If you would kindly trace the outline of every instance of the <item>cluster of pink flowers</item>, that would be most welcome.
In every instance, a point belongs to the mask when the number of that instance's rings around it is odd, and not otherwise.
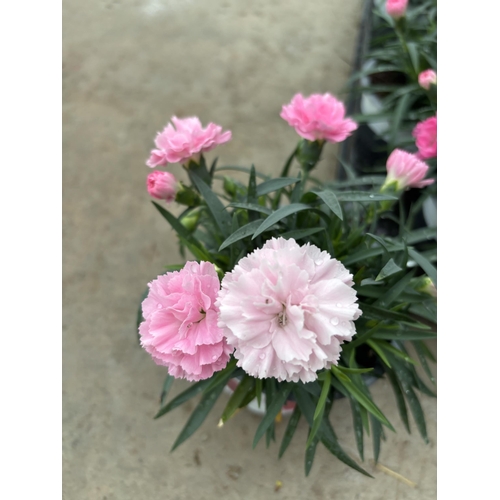
[[[434,179],[424,179],[430,167],[415,155],[396,148],[389,157],[386,164],[387,172],[386,180],[382,189],[389,186],[394,185],[397,191],[403,190],[409,188],[422,188],[435,182]]]
[[[290,104],[283,106],[280,116],[292,126],[300,136],[310,141],[323,140],[333,143],[337,143],[345,140],[353,131],[357,129],[357,124],[352,120],[345,117],[345,108],[343,103],[331,95],[327,93],[325,94],[314,94],[305,99],[301,94],[296,94],[292,99]]]
[[[181,271],[160,276],[150,284],[149,294],[142,304],[144,320],[140,326],[141,343],[157,364],[167,366],[170,376],[192,380],[199,380],[211,377],[213,373],[225,367],[233,350],[239,365],[250,375],[260,378],[274,377],[280,380],[309,382],[316,379],[318,370],[337,364],[343,341],[350,341],[355,332],[354,321],[361,315],[351,275],[341,263],[313,245],[299,246],[293,239],[273,238],[262,247],[241,260],[231,273],[227,273],[222,281],[222,289],[213,264],[206,262],[188,262]]]
[[[421,159],[428,159],[437,157],[437,115],[425,120],[417,124],[413,131],[413,135],[415,139],[418,150],[418,157]]]
[[[396,20],[401,18],[405,16],[408,4],[408,0],[386,0],[386,11],[389,16]]]

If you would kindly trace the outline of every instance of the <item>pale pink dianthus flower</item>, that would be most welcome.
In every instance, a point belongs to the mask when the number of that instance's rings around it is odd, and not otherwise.
[[[437,83],[437,75],[435,71],[431,69],[427,69],[429,70],[422,71],[418,76],[418,82],[420,86],[426,90],[430,89],[431,85],[436,85]]]
[[[405,16],[408,4],[408,0],[386,0],[386,10],[388,15],[397,20]]]
[[[202,128],[200,120],[196,117],[192,117],[181,119],[174,116],[171,120],[173,124],[169,123],[162,132],[158,132],[155,142],[157,149],[153,149],[149,158],[146,163],[151,168],[169,163],[177,163],[186,164],[191,160],[198,162],[200,156],[203,152],[207,152],[231,139],[231,131],[222,132],[222,127],[210,122],[206,128]]]
[[[357,129],[357,124],[351,118],[345,118],[345,108],[343,103],[330,94],[314,94],[305,99],[301,94],[296,94],[292,99],[290,104],[283,106],[280,116],[292,126],[300,136],[310,141],[323,140],[333,143],[337,143],[345,140],[353,131]]]
[[[177,185],[176,180],[173,174],[169,172],[159,171],[154,171],[147,175],[147,189],[149,194],[156,199],[164,200],[168,203],[172,202],[175,198],[177,190]]]
[[[417,124],[413,130],[412,134],[415,139],[418,150],[418,157],[421,159],[429,159],[437,156],[437,115],[425,120]]]
[[[215,302],[220,286],[220,282],[213,264],[206,262],[187,262],[182,270],[159,276],[149,284],[149,294],[142,304],[143,319],[139,329],[141,344],[157,364],[166,366],[170,375],[176,378],[184,378],[191,381],[196,381],[206,379],[225,367],[232,351],[225,341],[222,330],[217,326],[218,312]]]
[[[387,172],[386,180],[382,189],[395,184],[396,191],[403,190],[409,188],[421,188],[434,183],[434,179],[424,179],[429,169],[428,165],[422,161],[415,155],[396,148],[389,157],[386,164]]]
[[[237,365],[250,375],[259,378],[275,377],[279,381],[309,382],[317,380],[317,371],[338,363],[342,342],[350,340],[356,332],[354,322],[361,314],[353,284],[352,276],[340,262],[310,243],[300,247],[294,239],[272,238],[261,248],[241,259],[234,269],[223,278],[217,302],[219,309],[219,326],[223,328],[229,345],[236,348],[234,355],[238,360]]]

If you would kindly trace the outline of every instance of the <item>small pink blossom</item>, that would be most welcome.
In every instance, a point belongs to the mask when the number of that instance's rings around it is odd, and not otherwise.
[[[238,365],[249,374],[258,378],[276,377],[279,381],[309,382],[317,379],[317,371],[338,363],[342,342],[350,340],[356,332],[354,322],[361,314],[353,284],[352,276],[340,262],[315,246],[307,244],[300,247],[294,239],[272,238],[261,248],[241,259],[232,272],[225,274],[216,304],[220,311],[218,326],[223,327],[229,345],[236,348],[234,355],[238,360]]]
[[[200,120],[196,117],[192,117],[181,119],[174,116],[171,120],[175,127],[169,122],[163,131],[158,133],[154,143],[158,149],[152,150],[150,157],[146,163],[151,168],[169,163],[178,163],[187,164],[189,160],[198,161],[201,153],[210,151],[218,145],[225,143],[231,139],[231,131],[222,132],[222,127],[210,122],[206,128],[202,128]]]
[[[385,182],[383,188],[395,183],[397,191],[409,188],[421,188],[433,183],[435,179],[424,179],[429,169],[428,165],[419,159],[413,154],[397,149],[395,149],[388,158],[386,166],[387,170],[387,177]]]
[[[152,171],[147,177],[147,190],[151,196],[157,199],[164,200],[168,203],[172,202],[175,198],[177,187],[176,179],[172,173],[160,171]]]
[[[187,262],[182,270],[159,276],[149,284],[149,294],[142,304],[142,310],[144,319],[139,328],[141,344],[157,364],[166,366],[170,375],[192,381],[207,379],[226,366],[232,350],[224,339],[222,330],[217,326],[218,310],[214,303],[221,285],[213,264],[206,262]]]
[[[408,4],[408,0],[386,0],[386,10],[388,15],[397,20],[405,16]]]
[[[412,133],[412,134],[416,141],[416,145],[418,149],[418,157],[422,159],[429,159],[437,156],[437,115],[425,120],[417,124]]]
[[[300,136],[310,141],[323,140],[333,143],[337,143],[345,140],[353,131],[357,129],[357,124],[351,119],[345,117],[345,108],[343,103],[331,95],[327,93],[322,95],[318,94],[314,94],[305,99],[301,94],[296,94],[292,99],[291,103],[283,106],[280,116],[292,126]]]
[[[437,83],[437,76],[436,72],[431,69],[427,69],[429,70],[422,71],[418,76],[418,82],[420,86],[426,90],[430,89],[431,85],[436,85]]]

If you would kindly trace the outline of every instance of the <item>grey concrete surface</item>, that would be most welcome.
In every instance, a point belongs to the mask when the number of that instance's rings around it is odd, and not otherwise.
[[[355,499],[359,500],[432,499],[436,494],[436,403],[428,398],[420,398],[427,414],[431,445],[425,445],[414,428],[408,436],[399,419],[390,388],[384,380],[372,386],[377,401],[396,426],[397,434],[390,434],[383,446],[379,462],[417,484],[415,489],[371,466],[371,447],[368,441],[365,465],[376,479],[365,478],[342,464],[319,446],[311,475],[306,479],[303,473],[306,428],[302,425],[284,458],[277,460],[278,445],[250,447],[259,419],[244,410],[219,430],[216,425],[227,396],[223,396],[200,430],[174,453],[168,452],[194,404],[185,405],[162,419],[153,421],[165,370],[155,365],[136,343],[134,327],[137,304],[147,282],[160,273],[164,265],[180,262],[174,235],[151,205],[144,185],[149,170],[144,164],[156,134],[174,113],[180,116],[198,115],[204,123],[213,121],[233,131],[233,140],[216,152],[223,164],[255,165],[264,172],[276,172],[297,141],[294,131],[279,117],[280,108],[297,92],[339,92],[349,75],[361,11],[362,0],[266,1],[218,0],[65,0],[63,7],[63,285],[63,496],[66,500],[187,499]],[[348,402],[338,400],[331,415],[341,442],[352,455],[357,457]],[[329,146],[318,173],[327,180],[334,175],[333,147]],[[173,395],[188,385],[182,381],[174,383]],[[181,167],[174,166],[172,172],[184,179]],[[278,444],[284,430],[283,423],[277,429]],[[282,488],[275,492],[276,480],[282,481]]]

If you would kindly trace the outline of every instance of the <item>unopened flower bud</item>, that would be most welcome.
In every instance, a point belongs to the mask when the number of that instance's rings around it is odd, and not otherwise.
[[[177,185],[176,180],[173,174],[169,172],[159,171],[152,171],[147,177],[147,190],[151,196],[157,199],[164,200],[168,203],[172,202],[175,198],[177,189]]]

